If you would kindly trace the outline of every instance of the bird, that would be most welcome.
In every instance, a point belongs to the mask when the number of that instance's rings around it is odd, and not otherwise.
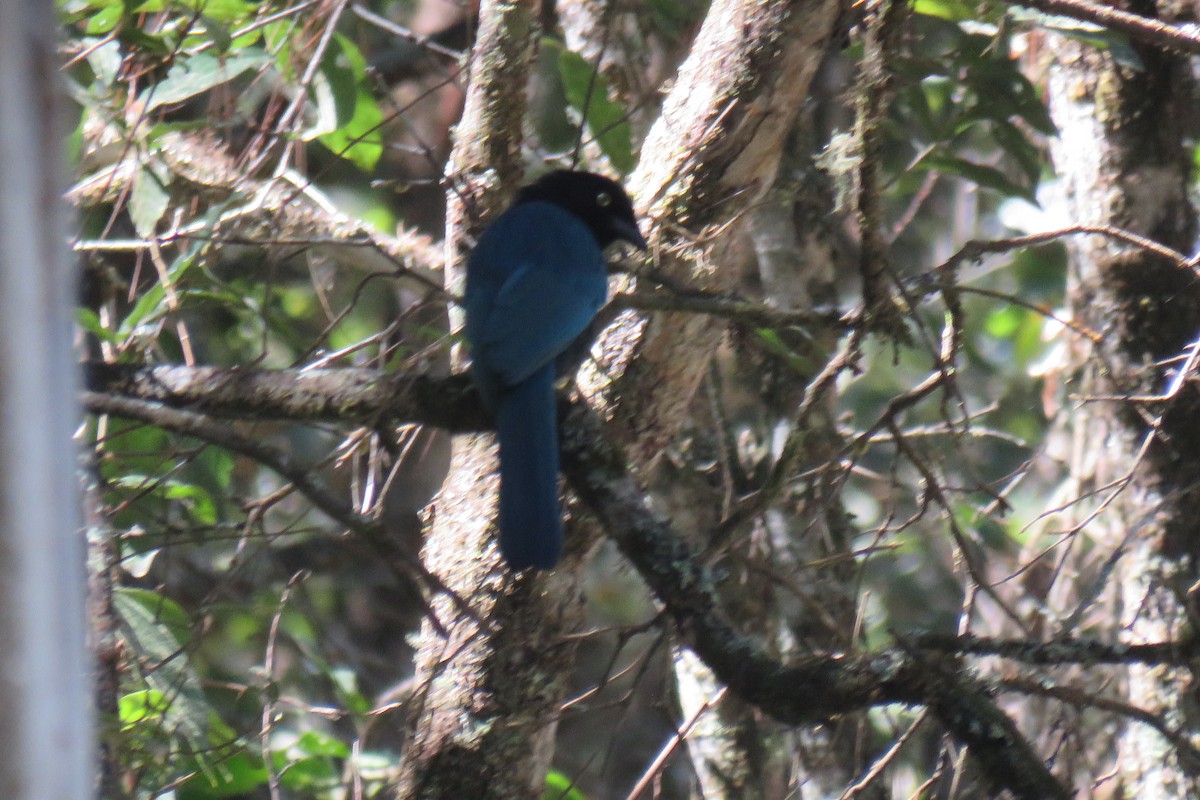
[[[465,337],[471,356],[473,381],[494,419],[499,447],[499,549],[510,570],[552,569],[562,557],[563,535],[558,490],[559,459],[555,383],[559,376],[576,367],[590,343],[592,321],[607,298],[607,270],[603,253],[608,246],[622,240],[643,251],[649,248],[639,229],[632,202],[620,184],[604,176],[588,172],[561,169],[552,171],[520,189],[511,205],[485,228],[468,257],[464,295]]]

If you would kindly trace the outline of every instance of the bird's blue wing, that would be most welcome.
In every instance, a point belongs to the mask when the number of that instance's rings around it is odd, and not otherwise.
[[[604,301],[607,290],[607,276],[602,252],[588,228],[572,215],[549,203],[526,203],[509,210],[490,226],[470,256],[466,291],[467,333],[476,365],[486,371],[503,386],[516,385],[556,358],[586,329]]]

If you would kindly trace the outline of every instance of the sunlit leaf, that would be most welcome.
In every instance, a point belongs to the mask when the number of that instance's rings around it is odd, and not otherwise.
[[[136,172],[129,198],[129,214],[135,230],[140,237],[147,238],[153,235],[158,222],[166,212],[170,198],[167,186],[154,170],[144,167]]]
[[[314,756],[325,756],[337,758],[348,758],[351,752],[350,747],[343,741],[331,735],[310,729],[299,736],[295,746],[304,753]]]
[[[632,132],[624,109],[609,97],[609,89],[607,81],[595,71],[592,64],[578,54],[564,48],[559,55],[558,64],[568,103],[580,116],[590,134],[618,171],[625,173],[632,169],[635,164],[632,149]]]
[[[215,505],[210,494],[202,487],[192,484],[171,481],[164,487],[164,493],[167,498],[177,500],[186,500],[190,516],[198,523],[204,525],[214,525],[218,519]]]
[[[1119,65],[1139,71],[1145,71],[1145,64],[1130,44],[1127,34],[1086,21],[1059,15],[1049,14],[1029,8],[1022,8],[1014,5],[1007,8],[1007,14],[1010,19],[1060,33],[1065,36],[1100,50],[1108,50]]]
[[[243,0],[170,0],[173,5],[195,12],[201,12],[206,16],[226,24],[245,20],[253,16],[260,4],[247,2]]]
[[[128,726],[149,720],[155,720],[163,718],[171,704],[160,690],[148,689],[131,692],[122,696],[118,700],[118,717],[123,726]]]
[[[547,774],[541,800],[587,800],[587,796],[575,786],[575,780],[563,773],[553,770]]]
[[[199,678],[192,667],[183,648],[190,638],[191,624],[186,612],[174,601],[156,592],[140,589],[122,588],[114,592],[113,602],[117,612],[122,636],[143,665],[142,674],[149,688],[160,692],[172,702],[164,712],[167,724],[176,728],[181,736],[195,747],[199,747],[205,742],[211,710],[202,690]]]
[[[206,53],[200,53],[180,61],[171,67],[165,79],[144,91],[141,98],[148,112],[161,106],[181,102],[234,79],[248,71],[259,68],[268,60],[265,54],[255,49],[250,49],[228,57],[220,57]]]
[[[337,126],[331,131],[306,134],[314,136],[333,153],[352,162],[366,173],[372,171],[382,154],[383,145],[380,127],[383,121],[383,114],[368,88],[365,78],[365,59],[353,42],[339,34],[334,37],[322,63],[321,71],[325,95],[318,94],[315,98],[322,118],[322,128],[331,115]]]
[[[120,23],[125,15],[125,7],[120,1],[104,5],[97,8],[94,14],[86,18],[85,32],[89,35],[97,36],[111,33]]]
[[[119,326],[117,335],[122,339],[127,338],[140,326],[155,320],[167,313],[166,292],[164,285],[160,282],[155,284],[144,293]],[[167,279],[174,286],[195,261],[194,253],[188,251],[180,254],[168,268]]]
[[[999,338],[1008,338],[1014,335],[1020,326],[1025,312],[1021,309],[1013,306],[1003,306],[993,310],[987,317],[985,321],[985,329],[989,335]]]
[[[289,753],[277,752],[273,754],[276,767],[280,774],[281,783],[285,788],[298,792],[305,791],[310,792],[338,784],[340,772],[330,758],[313,756],[295,758]]]
[[[962,0],[914,0],[911,6],[912,10],[916,13],[941,19],[948,21],[955,22],[971,19],[977,15],[976,8]]]
[[[87,50],[86,60],[94,73],[97,81],[104,85],[113,84],[117,79],[123,57],[120,45],[114,38],[102,42],[94,39],[84,39]]]

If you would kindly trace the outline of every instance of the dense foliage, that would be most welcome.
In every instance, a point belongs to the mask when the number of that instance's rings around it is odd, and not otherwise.
[[[80,120],[72,143],[84,290],[77,317],[90,360],[118,364],[308,369],[347,366],[440,373],[449,361],[444,294],[415,292],[403,276],[439,283],[444,173],[474,22],[415,1],[349,3],[223,0],[59,0],[67,75]],[[1039,559],[1062,468],[1046,447],[1061,355],[1065,251],[1054,236],[952,259],[966,241],[1052,229],[1058,223],[1045,139],[1055,134],[1032,64],[1041,30],[1063,32],[1137,66],[1124,38],[1072,20],[958,0],[918,0],[888,55],[892,96],[878,157],[890,280],[903,324],[866,330],[854,268],[843,270],[815,309],[835,326],[736,317],[705,391],[711,417],[694,419],[662,468],[683,486],[707,486],[714,505],[768,486],[788,428],[786,402],[844,348],[833,409],[839,455],[791,479],[772,505],[730,537],[736,569],[772,555],[760,538],[772,512],[797,525],[816,472],[837,470],[836,497],[845,510],[860,629],[851,638],[867,649],[911,633],[1003,629],[996,619],[1026,615],[1019,587],[1004,587]],[[131,797],[376,797],[401,759],[412,655],[407,641],[424,615],[423,588],[406,562],[419,553],[423,509],[445,474],[445,438],[413,428],[395,446],[371,429],[278,420],[219,421],[229,440],[180,432],[179,419],[96,414],[88,419],[91,569],[108,586],[112,628],[100,686],[105,767]],[[669,686],[671,655],[648,595],[615,553],[604,550],[589,575],[589,628],[577,671],[578,708],[565,714],[546,797],[611,797],[632,786],[679,721]],[[571,50],[548,10],[527,134],[528,160],[569,162],[578,145],[589,166],[618,175],[633,171],[660,90],[704,17],[703,3],[654,0],[609,33],[651,65],[634,82]],[[830,201],[818,214],[850,265],[860,243],[852,209],[863,157],[853,122],[862,34],[848,11],[846,49],[830,57],[779,180],[780,192],[807,197],[818,184]],[[385,543],[348,528],[295,482],[303,474],[364,519],[382,520],[394,533]],[[897,706],[872,711],[867,749],[886,749],[920,712]],[[916,787],[941,764],[935,736],[928,749],[908,749],[897,767]],[[680,755],[666,772],[663,796],[684,796],[689,769]],[[806,578],[762,569],[778,586]]]

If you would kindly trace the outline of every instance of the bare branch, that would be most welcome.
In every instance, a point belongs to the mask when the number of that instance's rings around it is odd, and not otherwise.
[[[1164,49],[1196,54],[1200,53],[1200,29],[1195,25],[1173,25],[1116,8],[1082,0],[1020,0],[1012,4],[1034,8],[1052,14],[1056,14],[1094,23],[1103,27],[1124,32],[1133,38]]]

